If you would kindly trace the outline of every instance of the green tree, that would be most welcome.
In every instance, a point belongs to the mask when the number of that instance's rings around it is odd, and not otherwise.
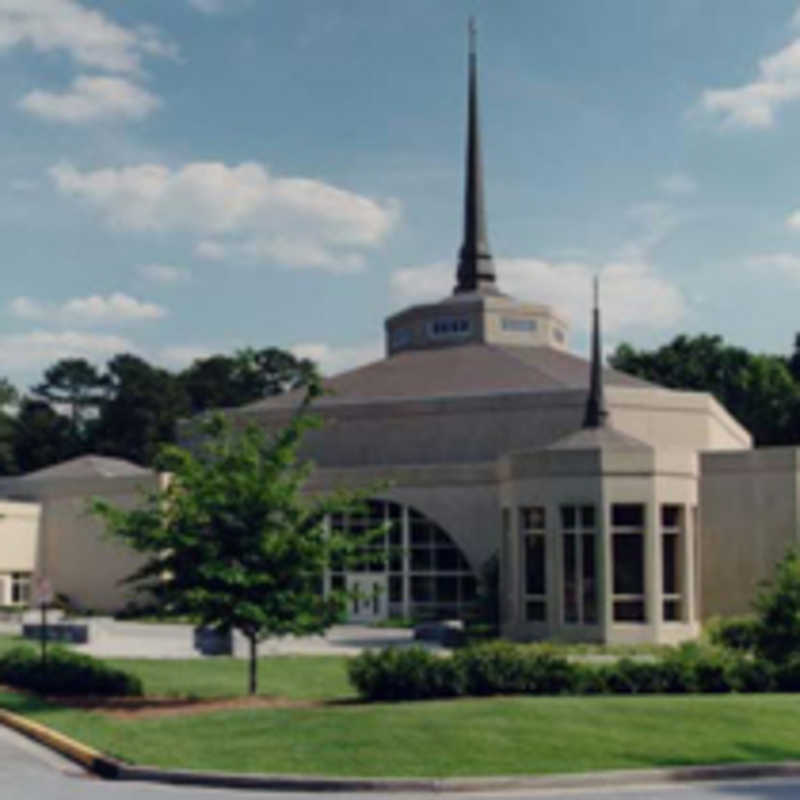
[[[172,475],[167,487],[150,495],[143,507],[127,511],[96,500],[93,509],[105,519],[110,530],[136,550],[148,554],[148,561],[130,579],[139,589],[153,593],[168,612],[194,614],[203,625],[241,631],[250,643],[249,692],[257,692],[257,642],[273,635],[320,633],[341,617],[345,599],[342,592],[323,597],[321,578],[332,557],[355,558],[364,538],[348,538],[326,531],[325,514],[356,508],[362,497],[343,493],[313,500],[301,492],[312,467],[298,460],[297,449],[305,432],[319,423],[307,410],[313,388],[300,410],[285,428],[270,436],[255,426],[236,431],[218,414],[203,423],[204,439],[195,452],[176,446],[164,447],[157,464]]]
[[[784,662],[800,650],[800,556],[796,550],[790,550],[787,554],[776,566],[773,579],[762,586],[754,604],[757,615],[755,626],[755,649],[758,654],[775,663]]]
[[[0,475],[13,475],[19,471],[16,459],[15,448],[16,425],[13,412],[19,401],[19,396],[15,387],[5,378],[0,378]]]
[[[77,440],[70,419],[56,412],[47,402],[27,398],[22,401],[13,425],[13,451],[15,464],[21,471],[26,472],[44,467],[77,455],[80,451],[80,444]]]
[[[249,348],[237,352],[233,356],[217,355],[197,360],[179,375],[179,379],[187,395],[192,413],[197,413],[208,409],[234,407],[259,400],[277,394],[309,385],[316,377],[315,366],[307,359],[298,359],[290,353],[276,348],[267,348],[259,350]]]
[[[129,354],[119,354],[108,363],[104,379],[107,385],[107,395],[101,404],[92,437],[94,448],[101,452],[130,459],[138,463],[147,464],[152,462],[162,444],[175,441],[178,418],[189,410],[186,396],[176,377],[166,370],[152,366],[140,357]]]
[[[683,335],[677,337],[670,343],[652,351],[637,350],[627,343],[619,345],[609,362],[614,368],[640,377],[666,387],[710,392],[752,433],[757,445],[786,444],[800,441],[800,390],[784,358],[772,355],[753,354],[744,349],[726,345],[721,337],[702,334],[694,337]]]
[[[70,417],[77,432],[82,431],[86,413],[97,409],[104,398],[109,381],[87,360],[80,358],[69,358],[59,360],[45,371],[43,382],[31,389],[34,394],[52,403],[68,406],[70,410]]]

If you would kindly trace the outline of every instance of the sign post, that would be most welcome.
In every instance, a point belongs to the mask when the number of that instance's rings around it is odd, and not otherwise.
[[[52,585],[49,579],[45,576],[41,576],[36,580],[35,599],[35,603],[40,606],[41,614],[40,636],[41,646],[41,658],[42,666],[45,667],[47,663],[47,640],[48,636],[47,627],[47,607],[53,600],[53,592]]]

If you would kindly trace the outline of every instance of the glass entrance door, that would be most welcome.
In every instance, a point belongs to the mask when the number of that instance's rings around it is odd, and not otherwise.
[[[373,622],[387,618],[388,603],[387,590],[387,577],[385,573],[374,573],[360,572],[358,573],[348,573],[346,577],[347,592],[352,595],[349,601],[349,610],[348,619],[352,622]]]

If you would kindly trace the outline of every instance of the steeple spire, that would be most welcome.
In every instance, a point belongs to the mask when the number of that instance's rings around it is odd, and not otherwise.
[[[600,428],[605,426],[608,413],[605,406],[603,386],[601,343],[598,280],[595,276],[593,284],[594,295],[592,329],[590,383],[583,426],[585,428]]]
[[[467,130],[466,169],[464,204],[464,238],[459,254],[456,293],[480,290],[496,292],[494,266],[489,249],[486,227],[483,187],[483,180],[478,118],[476,30],[474,18],[469,19],[468,123]]]

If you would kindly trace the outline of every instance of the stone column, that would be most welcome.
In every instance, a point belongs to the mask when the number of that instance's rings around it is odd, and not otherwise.
[[[409,509],[407,505],[403,503],[401,515],[401,525],[402,537],[401,541],[402,555],[403,617],[408,620],[411,616],[410,575],[410,520]]]
[[[697,533],[691,505],[681,505],[681,582],[682,608],[681,619],[688,624],[694,623],[697,619],[696,601],[694,588],[697,565],[695,561],[695,544]]]
[[[606,492],[602,490],[596,513],[597,517],[598,536],[600,537],[598,572],[598,592],[599,612],[598,617],[604,642],[609,640],[613,623],[613,562],[611,512],[611,504],[608,500]]]
[[[644,570],[645,609],[646,623],[653,633],[652,641],[659,641],[659,633],[663,619],[663,593],[662,560],[661,525],[660,507],[655,486],[651,484],[650,491],[646,494],[648,501],[645,511],[644,552],[645,565]]]

